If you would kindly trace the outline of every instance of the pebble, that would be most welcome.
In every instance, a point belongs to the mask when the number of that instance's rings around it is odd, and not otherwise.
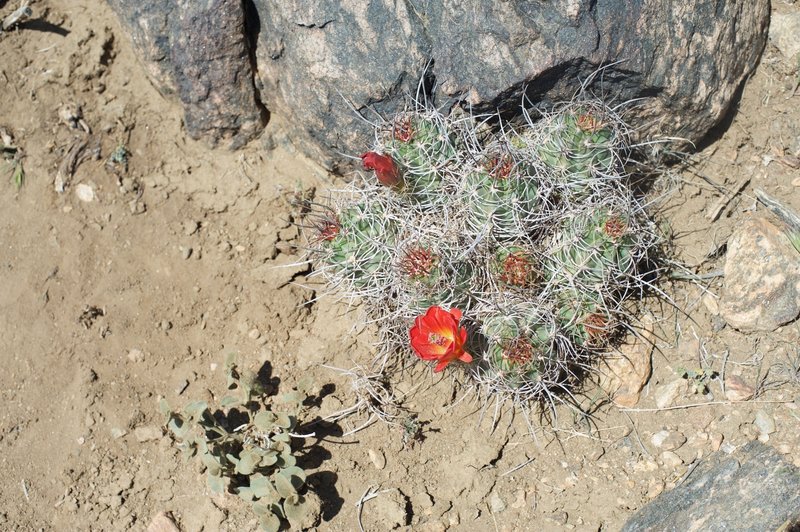
[[[762,409],[756,410],[754,424],[758,430],[761,435],[770,435],[776,431],[776,426],[773,418]]]
[[[665,451],[661,453],[660,457],[665,466],[669,468],[674,468],[679,466],[683,464],[683,460],[675,453],[671,451]]]
[[[516,495],[515,500],[511,506],[513,509],[523,509],[526,505],[526,491],[523,489],[519,489],[515,491]]]
[[[191,247],[187,247],[183,248],[182,246],[181,251],[181,255],[183,260],[187,260],[191,257],[193,250]]]
[[[724,434],[716,432],[712,434],[710,438],[711,448],[714,453],[719,450],[723,442],[724,438]]]
[[[87,202],[92,202],[95,198],[95,194],[94,189],[90,186],[86,184],[80,183],[75,188],[75,192],[76,196],[80,201]]]
[[[798,317],[800,313],[800,263],[797,259],[797,252],[786,237],[782,230],[764,218],[756,217],[745,220],[728,240],[722,295],[720,302],[720,313],[728,324],[743,332],[772,331]]]
[[[676,432],[670,432],[668,436],[663,441],[661,448],[667,451],[673,451],[678,449],[686,443],[687,439],[684,434],[680,432],[674,431]]]
[[[261,333],[260,332],[257,328],[254,328],[249,331],[248,335],[250,339],[257,340],[261,337]]]
[[[745,401],[751,399],[755,392],[754,388],[745,382],[741,377],[734,375],[730,375],[725,378],[725,397],[730,401]]]
[[[561,525],[566,525],[568,521],[568,516],[567,512],[555,512],[545,517],[548,520]]]
[[[141,350],[133,348],[128,352],[127,357],[130,361],[136,363],[144,361],[144,354]]]
[[[490,498],[490,509],[492,514],[496,514],[501,512],[506,509],[506,505],[505,501],[501,498],[497,492],[493,492]]]
[[[126,430],[120,428],[114,427],[115,428],[111,428],[110,432],[113,439],[119,439],[123,437],[127,434]]]
[[[229,252],[232,248],[232,247],[231,243],[227,241],[224,241],[219,244],[219,250],[224,253]]]
[[[189,385],[189,381],[186,379],[182,379],[179,383],[175,390],[177,395],[181,395],[186,389]]]
[[[631,343],[626,343],[619,347],[617,351],[610,353],[604,358],[599,385],[612,399],[616,405],[629,408],[634,407],[640,399],[640,392],[649,380],[652,369],[651,356],[655,343],[653,335],[654,326],[652,320],[644,320],[640,335]]]
[[[167,331],[171,329],[172,328],[172,324],[170,321],[166,320],[162,320],[159,325],[160,327],[163,331]]]
[[[800,12],[781,13],[777,11],[771,14],[769,33],[769,39],[780,51],[786,59],[791,59],[800,52],[800,39],[796,36],[800,35]]]
[[[386,459],[384,454],[380,451],[376,451],[372,449],[368,449],[368,455],[370,460],[376,468],[376,469],[381,470],[385,468],[386,464]]]
[[[667,438],[669,436],[670,432],[666,430],[661,430],[653,435],[651,438],[651,442],[654,447],[659,448],[661,447],[663,443]]]
[[[150,425],[152,426],[147,426],[137,427],[134,431],[134,435],[137,441],[141,443],[149,441],[159,440],[163,434],[161,427]]]
[[[183,222],[183,232],[185,236],[190,236],[197,232],[200,226],[199,222],[192,220],[187,220]]]
[[[180,532],[180,529],[176,525],[169,513],[162,511],[156,515],[147,527],[146,532]]]
[[[655,403],[658,409],[665,408],[673,405],[677,399],[686,389],[686,380],[682,379],[677,379],[677,380],[662,386],[656,391],[655,398]]]

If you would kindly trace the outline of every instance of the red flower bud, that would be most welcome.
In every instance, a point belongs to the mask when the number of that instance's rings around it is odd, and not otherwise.
[[[402,180],[398,166],[390,156],[379,154],[375,152],[367,152],[360,156],[362,160],[364,168],[370,170],[374,170],[378,181],[385,186],[392,187],[398,185]]]

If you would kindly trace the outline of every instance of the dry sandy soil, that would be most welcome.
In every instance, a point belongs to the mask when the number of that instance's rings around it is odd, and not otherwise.
[[[236,352],[242,364],[256,368],[267,364],[274,381],[285,387],[311,375],[314,395],[303,415],[308,422],[355,404],[350,378],[322,365],[345,369],[369,362],[374,331],[357,329],[358,312],[327,298],[316,299],[320,289],[305,266],[273,267],[300,261],[291,203],[294,196],[323,191],[336,181],[295,152],[275,119],[262,138],[240,152],[213,151],[184,137],[179,107],[159,95],[145,78],[118,23],[103,2],[87,0],[43,0],[35,3],[36,15],[49,23],[0,35],[0,123],[24,151],[25,184],[17,190],[5,168],[0,179],[0,368],[0,530],[144,530],[158,512],[169,511],[182,530],[252,530],[257,525],[249,508],[232,496],[211,499],[199,467],[183,463],[171,440],[160,433],[159,397],[174,405],[221,396],[225,385],[221,368],[226,354]],[[768,442],[782,452],[800,457],[798,381],[791,382],[784,365],[798,358],[800,327],[796,322],[770,334],[743,334],[721,325],[712,310],[723,279],[709,276],[703,287],[685,281],[661,285],[678,307],[656,302],[648,307],[656,326],[652,377],[633,410],[601,403],[590,423],[566,409],[560,412],[557,428],[531,431],[521,413],[490,404],[423,369],[399,377],[392,389],[421,429],[419,441],[409,441],[403,427],[376,423],[347,436],[367,419],[356,415],[332,425],[318,424],[304,454],[311,485],[322,498],[320,530],[370,530],[411,527],[415,530],[615,530],[657,494],[675,485],[693,463],[719,446],[730,451],[758,436],[752,420],[761,409],[777,424]],[[673,228],[676,258],[709,273],[722,268],[724,257],[708,257],[757,206],[752,189],[758,186],[800,211],[799,171],[780,157],[800,153],[800,93],[791,96],[800,71],[770,45],[730,119],[686,169],[673,169],[671,193],[658,213]],[[709,395],[693,394],[679,374],[681,367],[723,372],[737,377],[760,392],[753,401],[727,402],[719,379],[709,380]],[[88,148],[63,194],[54,191],[54,181],[75,143],[86,140]],[[709,182],[732,190],[746,176],[751,181],[713,223],[705,217],[721,195]],[[689,440],[668,456],[652,444],[651,436],[664,429],[682,434]],[[66,104],[80,104],[90,135],[64,121],[58,111]],[[673,382],[680,384],[674,408],[657,409],[654,398]],[[108,160],[121,144],[130,151],[127,169]],[[378,494],[359,509],[357,503],[371,486]],[[799,10],[800,6],[776,2],[775,10]],[[1,1],[3,16],[16,6]],[[90,187],[92,202],[78,197]],[[589,387],[589,400],[603,397]]]

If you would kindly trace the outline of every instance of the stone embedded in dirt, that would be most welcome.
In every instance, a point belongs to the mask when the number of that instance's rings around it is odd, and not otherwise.
[[[655,391],[655,403],[658,408],[666,408],[675,404],[677,398],[687,391],[687,381],[683,379],[678,379],[661,386]]]
[[[762,409],[758,409],[755,414],[754,424],[761,435],[768,435],[772,434],[776,431],[776,427],[774,419]]]
[[[725,376],[725,397],[730,401],[745,401],[751,399],[754,395],[755,391],[753,387],[746,383],[741,377],[735,375]]]
[[[137,427],[134,431],[134,435],[137,441],[141,443],[150,441],[159,440],[163,436],[163,432],[161,427],[151,425],[147,426]]]
[[[127,431],[123,429],[116,427],[114,427],[110,429],[110,433],[113,439],[119,439],[127,435]]]
[[[774,12],[771,17],[769,32],[769,40],[778,48],[785,58],[792,59],[800,53],[800,26],[800,12],[796,11],[786,13]]]
[[[381,470],[385,468],[386,464],[386,459],[384,454],[380,450],[376,451],[372,449],[368,449],[368,455],[370,460],[376,468],[376,469]]]
[[[743,223],[728,240],[726,263],[724,269],[725,277],[720,306],[721,315],[728,324],[743,332],[773,331],[779,327],[796,319],[800,311],[800,256],[782,230],[763,218],[750,218]]]
[[[149,524],[146,532],[181,532],[173,520],[171,514],[162,511],[155,516]]]
[[[668,468],[675,468],[683,464],[683,460],[675,452],[671,451],[665,451],[660,454],[660,458],[664,465]]]
[[[94,201],[95,197],[95,193],[93,188],[89,185],[82,183],[75,186],[75,194],[77,198],[81,201],[86,203]]]
[[[654,447],[660,448],[663,443],[669,435],[669,431],[665,430],[662,430],[652,435],[651,442]]]
[[[645,4],[564,0],[548,2],[498,2],[491,0],[468,0],[455,7],[435,2],[411,4],[384,0],[367,4],[354,0],[323,4],[315,0],[295,0],[289,7],[283,0],[255,0],[245,9],[240,1],[178,2],[108,0],[131,37],[149,75],[164,93],[177,93],[185,109],[187,130],[192,137],[233,138],[234,146],[253,136],[263,125],[257,93],[270,112],[283,117],[289,136],[314,158],[331,168],[345,161],[341,154],[360,153],[371,143],[373,132],[359,112],[389,116],[405,108],[408,96],[437,86],[437,107],[448,109],[460,102],[472,111],[520,115],[520,101],[547,104],[568,99],[601,65],[605,66],[594,87],[620,101],[643,98],[632,110],[633,129],[697,141],[721,120],[741,85],[755,67],[766,42],[769,19],[769,0],[735,0],[723,4],[701,3],[690,9],[672,10],[669,0],[654,0]],[[477,36],[474,45],[464,46],[464,36]],[[255,43],[252,66],[248,39]]]
[[[127,357],[130,361],[136,363],[144,361],[144,353],[140,350],[135,348],[128,351]]]
[[[652,320],[645,320],[639,335],[632,342],[624,344],[615,351],[606,355],[603,359],[598,370],[600,374],[600,386],[612,399],[618,406],[630,408],[638,403],[641,391],[649,380],[652,369],[651,356],[654,347],[653,324]]]
[[[506,509],[506,504],[504,500],[500,496],[497,492],[493,492],[490,497],[490,509],[492,514],[498,514]]]
[[[637,511],[622,528],[623,532],[656,530],[776,530],[791,519],[800,519],[800,471],[773,449],[755,441],[740,449],[732,456],[716,453],[701,461],[687,478],[675,488],[663,494]]]
[[[673,431],[668,434],[668,436],[662,441],[661,448],[667,451],[674,451],[680,448],[685,444],[687,440],[686,436],[682,433],[677,431]]]

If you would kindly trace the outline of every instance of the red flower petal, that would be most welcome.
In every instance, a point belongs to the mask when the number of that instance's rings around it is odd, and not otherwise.
[[[399,169],[396,163],[390,156],[379,154],[375,152],[368,152],[360,155],[365,169],[374,170],[377,178],[381,184],[391,187],[397,185],[401,182],[401,177]]]

